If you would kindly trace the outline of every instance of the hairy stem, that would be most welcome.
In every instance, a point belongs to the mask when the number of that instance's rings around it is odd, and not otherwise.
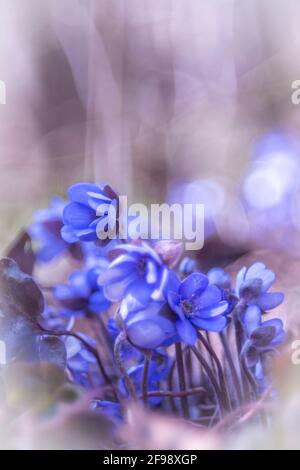
[[[126,368],[123,362],[121,355],[121,350],[123,345],[126,340],[126,335],[124,332],[120,332],[118,336],[115,341],[114,350],[114,356],[118,367],[124,380],[129,393],[134,400],[137,400],[137,396],[136,392],[135,387],[127,372]]]

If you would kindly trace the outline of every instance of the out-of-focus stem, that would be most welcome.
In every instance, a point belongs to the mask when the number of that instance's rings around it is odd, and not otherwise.
[[[148,397],[149,396],[148,393],[148,387],[149,373],[149,369],[151,358],[151,353],[146,352],[145,354],[144,361],[144,365],[142,381],[142,390],[144,406],[147,408],[148,404],[147,396]]]
[[[121,350],[122,346],[126,340],[126,336],[124,332],[120,332],[118,336],[115,341],[114,350],[114,355],[116,362],[117,365],[124,379],[127,388],[129,393],[134,400],[137,400],[137,396],[136,392],[135,387],[127,372],[126,368],[124,365],[121,355]]]
[[[239,405],[241,405],[243,399],[242,394],[242,392],[239,379],[232,356],[228,343],[227,338],[223,331],[220,333],[220,337],[221,341],[225,354],[231,373],[238,400]]]
[[[223,390],[224,398],[224,402],[227,410],[229,411],[231,407],[230,404],[230,400],[229,396],[226,382],[222,366],[218,357],[211,345],[201,333],[202,332],[198,331],[198,337],[205,347],[213,360],[214,360],[217,367],[220,386],[221,386],[221,394]]]
[[[241,354],[243,343],[244,334],[242,324],[240,318],[246,308],[246,304],[243,300],[239,300],[236,305],[232,312],[232,318],[234,323],[236,344],[239,361],[241,380],[242,378],[242,385],[243,389],[244,401],[249,401],[249,390],[248,383],[243,366],[241,359]]]
[[[175,344],[176,357],[178,374],[179,384],[180,391],[183,392],[186,390],[186,386],[185,375],[183,357],[182,351],[182,347],[180,341]],[[183,416],[188,419],[189,417],[189,411],[187,398],[184,394],[181,398],[181,404],[182,408]]]
[[[187,389],[184,391],[175,391],[165,390],[167,391],[161,390],[149,391],[146,393],[147,397],[171,397],[175,398],[179,397],[197,395],[201,393],[205,393],[206,392],[205,388],[201,387],[197,387],[192,389]]]
[[[244,373],[251,387],[255,400],[257,401],[259,400],[259,396],[257,388],[257,384],[255,378],[252,373],[247,364],[246,358],[246,354],[242,353],[241,356],[241,362],[243,370]],[[267,426],[267,418],[265,413],[263,409],[260,410],[260,415],[262,423],[266,428]]]
[[[226,409],[226,405],[224,402],[224,398],[222,394],[218,383],[209,365],[205,359],[195,346],[191,346],[191,349],[199,361],[207,375],[214,389],[218,404],[220,408],[221,415],[224,415]]]
[[[113,383],[112,382],[110,378],[107,374],[103,365],[99,354],[97,350],[97,349],[92,346],[83,338],[79,335],[73,332],[66,330],[61,330],[57,331],[53,330],[48,330],[40,326],[40,327],[44,334],[46,334],[56,336],[71,336],[75,338],[81,342],[85,346],[87,350],[93,354],[96,360],[100,370],[103,377],[106,381],[112,388],[116,397],[118,399],[118,395]]]

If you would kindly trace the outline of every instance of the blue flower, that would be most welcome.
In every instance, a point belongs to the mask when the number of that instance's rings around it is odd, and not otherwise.
[[[103,290],[98,284],[97,280],[99,275],[103,270],[99,267],[95,267],[85,271],[75,271],[70,275],[68,284],[58,284],[54,290],[54,295],[64,309],[66,315],[80,315],[97,314],[105,311],[110,307],[111,303],[104,295]]]
[[[163,286],[167,278],[167,270],[160,257],[149,245],[143,243],[128,245],[130,244],[119,245],[115,250],[119,256],[111,263],[107,271],[102,274],[99,278],[99,282],[103,287],[105,296],[113,302],[120,302],[125,296],[130,295],[140,302],[141,305],[146,305],[150,299],[157,300],[161,299]]]
[[[96,399],[98,400],[92,400],[90,404],[90,408],[93,410],[98,411],[110,418],[117,425],[121,424],[123,420],[122,413],[122,408],[120,403],[104,400]]]
[[[167,346],[175,342],[178,338],[175,326],[175,316],[166,303],[162,302],[152,301],[145,307],[141,307],[139,303],[132,297],[126,297],[121,304],[119,312],[119,318],[123,324],[128,339],[135,347],[143,349],[155,349],[161,346]]]
[[[272,285],[275,279],[275,274],[270,270],[261,262],[256,262],[249,268],[244,267],[238,272],[236,283],[236,295],[241,298],[247,306],[255,305],[263,312],[270,310],[278,306],[283,302],[284,296],[281,292],[267,292]]]
[[[209,283],[215,285],[220,288],[223,289],[230,289],[231,281],[229,274],[227,274],[222,268],[218,268],[217,267],[210,269],[207,274],[209,281]]]
[[[28,228],[28,232],[31,238],[36,243],[36,255],[38,260],[42,262],[48,262],[57,256],[67,251],[77,258],[82,258],[82,253],[79,243],[68,244],[61,236],[61,229],[63,225],[62,215],[65,205],[65,201],[61,198],[57,197],[53,197],[48,208],[37,211],[35,214],[33,223]]]
[[[73,381],[77,384],[86,388],[90,388],[95,386],[99,386],[103,384],[103,380],[99,372],[96,360],[93,354],[89,351],[87,349],[81,341],[74,337],[70,336],[65,336],[65,344],[67,355],[67,365],[72,375]],[[97,342],[83,333],[76,333],[92,346],[95,347]]]
[[[197,271],[197,264],[196,260],[189,257],[184,257],[181,261],[179,267],[179,272],[184,275],[188,275],[196,271]]]
[[[99,233],[107,231],[109,220],[109,211],[111,206],[113,207],[116,215],[118,207],[118,197],[114,191],[108,186],[100,187],[99,185],[87,183],[79,183],[69,187],[68,194],[70,201],[66,206],[63,212],[63,219],[64,225],[61,231],[61,234],[64,240],[70,243],[80,240],[85,241],[94,241],[99,240]],[[110,240],[103,240],[104,243]]]
[[[257,364],[260,359],[261,354],[272,350],[285,339],[286,334],[284,330],[282,319],[275,318],[262,322],[261,319],[262,318],[260,309],[255,305],[252,306],[248,307],[244,314],[242,319],[246,340],[242,350],[242,354],[246,354],[248,365],[251,367]]]
[[[153,351],[150,362],[149,366],[148,379],[148,391],[156,391],[160,389],[160,382],[166,379],[169,371],[170,362],[169,357],[167,354],[161,351]],[[136,365],[131,367],[128,371],[129,376],[135,385],[136,390],[140,395],[142,392],[142,382],[144,367],[144,360],[142,359],[140,363]],[[152,397],[148,400],[151,405],[155,406],[160,404],[162,400],[161,397]]]
[[[139,350],[138,350],[130,344],[131,343],[125,342],[122,348],[121,355],[123,361],[132,360],[132,359],[139,360],[140,360],[141,356],[141,354]],[[111,341],[111,346],[113,350],[113,348],[114,344],[120,332],[120,330],[117,325],[116,321],[112,318],[110,318],[107,323],[106,327],[107,327],[108,334]]]
[[[209,284],[208,277],[201,273],[196,273],[190,274],[182,283],[175,273],[170,273],[169,280],[166,290],[166,294],[170,307],[177,316],[176,323],[176,328],[179,336],[185,343],[193,345],[197,338],[197,329],[201,329],[218,332],[223,330],[227,323],[226,315],[228,308],[228,302],[224,300],[222,292],[217,286]]]

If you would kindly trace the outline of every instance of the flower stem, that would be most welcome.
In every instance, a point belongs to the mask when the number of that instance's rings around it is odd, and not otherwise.
[[[206,373],[214,389],[217,400],[220,410],[222,416],[223,416],[226,409],[226,405],[224,403],[224,398],[222,394],[218,383],[209,365],[205,359],[195,346],[191,346],[191,349],[199,361],[201,365]]]
[[[147,397],[171,397],[175,398],[179,397],[197,395],[201,393],[205,393],[206,391],[204,387],[198,387],[191,389],[187,389],[184,391],[178,391],[162,390],[148,391],[146,394]]]
[[[258,403],[259,397],[259,396],[257,388],[257,384],[255,379],[252,373],[247,364],[246,358],[246,354],[241,354],[241,361],[243,369],[243,371],[251,387],[255,399]],[[265,413],[263,409],[261,409],[260,414],[261,419],[262,423],[266,428],[267,426],[267,418]]]
[[[180,391],[183,392],[186,390],[186,386],[185,375],[183,357],[181,344],[182,343],[178,342],[175,345],[176,357],[177,363],[177,367]],[[189,411],[187,397],[182,395],[181,399],[181,403],[183,415],[187,420],[189,417]]]
[[[137,396],[136,392],[135,387],[127,372],[126,368],[123,362],[123,360],[121,356],[121,349],[123,345],[126,340],[126,336],[124,332],[120,332],[118,336],[115,341],[114,350],[114,355],[116,362],[117,365],[124,379],[127,388],[129,393],[133,399],[133,400],[137,400]]]
[[[144,365],[142,381],[142,390],[143,400],[145,408],[147,408],[148,404],[148,400],[147,399],[149,395],[148,394],[148,387],[149,373],[149,369],[151,358],[151,353],[146,352],[145,354],[144,361]]]
[[[244,401],[249,401],[249,392],[248,381],[245,373],[244,368],[242,363],[241,354],[243,343],[244,335],[243,328],[240,317],[245,310],[246,306],[242,299],[237,303],[232,313],[232,318],[234,323],[235,331],[235,335],[236,345],[239,361],[241,380],[242,378],[242,385],[243,389]]]
[[[169,373],[168,376],[168,386],[171,392],[173,391],[173,378],[176,364],[176,360],[174,359],[170,367]],[[174,413],[177,413],[177,410],[174,398],[171,394],[170,396],[170,402],[171,408]]]
[[[117,399],[118,395],[114,385],[111,380],[109,376],[108,376],[102,363],[102,361],[98,352],[97,349],[92,346],[83,338],[79,335],[73,332],[66,330],[61,330],[57,331],[53,330],[48,330],[39,325],[44,334],[56,336],[70,336],[75,338],[81,342],[86,348],[89,352],[93,354],[96,360],[101,373],[103,377],[111,387]]]
[[[242,401],[243,400],[241,387],[239,378],[235,366],[230,349],[228,343],[227,338],[223,331],[220,333],[220,337],[221,341],[225,354],[231,373],[236,392],[238,400],[238,404],[241,405]]]
[[[221,393],[223,390],[224,398],[224,402],[227,410],[229,411],[231,407],[229,395],[225,378],[221,363],[217,355],[211,345],[201,333],[202,332],[198,331],[198,337],[205,347],[209,353],[212,359],[214,360],[217,367],[220,386],[221,388]]]

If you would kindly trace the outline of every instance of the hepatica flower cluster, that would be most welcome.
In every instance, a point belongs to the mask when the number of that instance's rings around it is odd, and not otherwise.
[[[260,261],[242,268],[233,280],[224,269],[215,267],[206,273],[197,268],[197,262],[172,246],[171,250],[166,242],[118,239],[105,241],[105,247],[100,233],[107,230],[111,206],[118,213],[118,194],[107,185],[80,183],[71,186],[67,193],[67,200],[54,198],[49,207],[37,213],[27,231],[31,239],[35,258],[34,272],[23,273],[18,266],[18,257],[27,255],[25,250],[18,249],[15,260],[7,258],[1,261],[0,271],[1,281],[0,339],[6,343],[7,361],[50,362],[63,370],[67,381],[84,393],[91,393],[90,408],[94,413],[105,415],[118,427],[126,420],[126,405],[133,401],[146,408],[170,413],[207,427],[213,426],[234,411],[241,417],[244,406],[254,404],[271,384],[268,372],[270,362],[286,338],[282,319],[267,316],[283,302],[285,295],[272,289],[276,275]],[[46,286],[34,275],[41,269],[46,271],[50,262],[52,273]],[[62,263],[69,273],[62,278],[60,270]],[[259,408],[251,419],[260,419]],[[59,283],[55,279],[55,265],[59,274]]]

